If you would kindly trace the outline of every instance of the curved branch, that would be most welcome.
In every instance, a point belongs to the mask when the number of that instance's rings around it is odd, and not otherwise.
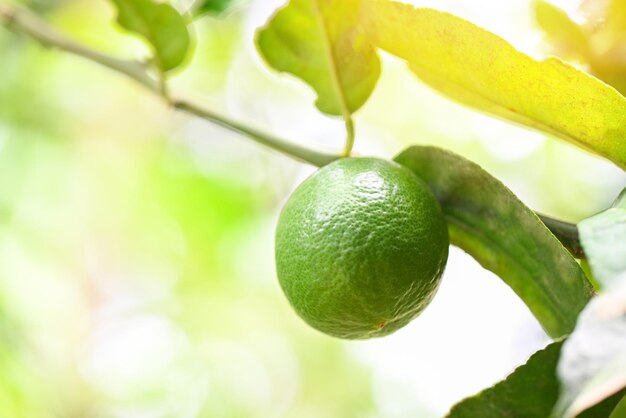
[[[72,40],[62,35],[49,27],[38,17],[27,10],[8,5],[0,4],[0,23],[15,32],[25,34],[37,41],[46,48],[54,48],[77,55],[127,76],[151,90],[157,89],[158,85],[156,81],[149,76],[144,65],[137,61],[123,60],[106,55]]]
[[[175,108],[192,114],[221,126],[237,133],[244,135],[253,139],[257,142],[277,150],[291,157],[310,164],[321,167],[341,157],[338,155],[328,154],[304,147],[296,143],[281,140],[239,123],[218,115],[210,111],[199,106],[186,101],[177,100],[173,100],[171,105]]]

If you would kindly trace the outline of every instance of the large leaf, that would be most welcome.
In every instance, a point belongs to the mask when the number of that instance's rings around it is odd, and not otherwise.
[[[547,418],[550,414],[559,395],[559,382],[556,375],[556,369],[563,342],[556,342],[531,356],[526,364],[518,368],[504,380],[474,396],[463,400],[452,408],[446,418]]]
[[[364,30],[375,45],[407,61],[414,72],[424,81],[436,89],[456,100],[485,112],[556,135],[611,160],[622,168],[626,168],[626,98],[604,83],[555,58],[538,61],[518,51],[501,38],[469,22],[450,14],[426,8],[419,8],[387,0],[363,0],[362,22]]]
[[[395,160],[409,168],[428,184],[440,203],[448,222],[451,241],[474,257],[481,265],[497,274],[511,287],[526,304],[549,335],[556,338],[570,333],[574,328],[577,317],[592,295],[591,287],[578,264],[535,214],[520,201],[508,188],[477,165],[454,153],[433,147],[413,146],[398,155]]]
[[[287,6],[277,12],[263,29],[259,30],[257,38],[258,49],[270,65],[277,70],[293,74],[308,83],[318,94],[316,105],[323,112],[334,115],[341,115],[347,118],[363,104],[371,94],[380,74],[380,63],[376,51],[367,41],[357,26],[361,0],[291,0]]]
[[[578,226],[581,241],[595,277],[603,287],[611,287],[614,281],[621,273],[626,272],[626,189],[617,200],[613,207],[599,214],[580,222]]]
[[[624,391],[620,391],[606,398],[594,405],[574,416],[571,418],[604,418],[608,417],[613,418],[626,418],[625,416],[613,415],[619,413],[619,411],[615,411],[617,406],[624,396]],[[554,418],[554,414],[553,416],[550,418]]]
[[[582,313],[575,331],[564,345],[558,367],[558,374],[563,384],[564,390],[556,410],[557,416],[568,418],[575,417],[581,412],[593,406],[609,402],[609,412],[620,399],[626,384],[626,273],[619,282],[607,293],[595,298]]]
[[[163,71],[168,71],[178,66],[184,61],[190,46],[190,37],[185,19],[170,5],[165,3],[158,3],[153,0],[112,0],[118,11],[117,21],[122,27],[143,37],[151,46],[153,50],[155,63]]]

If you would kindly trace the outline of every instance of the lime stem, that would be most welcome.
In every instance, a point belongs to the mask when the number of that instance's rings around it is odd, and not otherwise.
[[[348,115],[345,120],[346,133],[347,133],[346,141],[342,155],[344,157],[350,157],[354,144],[355,138],[355,129],[353,119]]]

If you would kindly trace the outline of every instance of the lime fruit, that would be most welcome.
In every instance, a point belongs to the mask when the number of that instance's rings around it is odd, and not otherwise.
[[[329,335],[350,339],[363,339],[387,335],[407,324],[425,308],[436,292],[447,260],[449,243],[448,231],[440,206],[426,184],[408,169],[394,162],[375,158],[346,158],[334,162],[322,168],[302,183],[288,200],[279,218],[276,234],[276,266],[280,285],[294,309],[309,325]]]

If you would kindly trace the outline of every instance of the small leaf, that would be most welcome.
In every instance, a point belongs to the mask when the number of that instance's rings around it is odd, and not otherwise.
[[[163,71],[168,71],[178,66],[184,61],[190,46],[190,37],[185,20],[170,4],[158,3],[152,0],[112,0],[118,11],[117,21],[122,27],[143,37],[152,47],[157,67]]]
[[[198,16],[206,14],[218,15],[226,11],[234,2],[234,0],[199,0],[195,7],[194,14]]]
[[[534,213],[521,202],[508,188],[477,165],[451,152],[434,147],[412,146],[394,159],[409,168],[428,184],[439,201],[448,222],[451,242],[469,253],[485,268],[494,272],[515,291],[526,304],[549,335],[555,338],[569,334],[574,328],[578,314],[582,311],[592,294],[591,286],[577,263]]]
[[[548,1],[544,0],[535,0],[534,6],[536,19],[538,24],[545,33],[549,41],[559,55],[564,58],[580,58],[585,59],[589,52],[589,47],[586,35],[578,24],[572,20],[564,10],[557,7]]]
[[[564,345],[558,367],[558,374],[564,387],[564,389],[555,411],[559,417],[572,418],[591,407],[602,403],[610,397],[614,397],[613,408],[621,398],[621,393],[626,387],[626,273],[611,291],[593,299],[580,316],[576,329]]]
[[[556,342],[532,355],[525,365],[519,367],[504,380],[474,396],[463,400],[452,408],[446,418],[548,418],[559,395],[559,382],[556,375],[556,369],[563,342]]]
[[[609,288],[621,273],[626,272],[626,189],[620,196],[613,207],[599,214],[584,220],[578,224],[579,232],[582,244],[595,277],[602,287]]]
[[[303,80],[317,92],[318,98],[316,104],[320,111],[333,115],[341,115],[347,118],[365,103],[373,90],[380,74],[380,63],[376,52],[357,28],[361,0],[291,0],[288,5],[277,12],[265,27],[260,29],[257,35],[257,45],[260,52],[269,64],[277,70],[290,73]]]
[[[626,99],[611,87],[556,58],[551,58],[540,62],[518,51],[501,38],[469,22],[450,14],[426,8],[419,8],[388,0],[363,0],[362,25],[373,44],[407,61],[412,69],[423,81],[459,102],[477,109],[560,137],[609,159],[622,168],[626,168]]]

